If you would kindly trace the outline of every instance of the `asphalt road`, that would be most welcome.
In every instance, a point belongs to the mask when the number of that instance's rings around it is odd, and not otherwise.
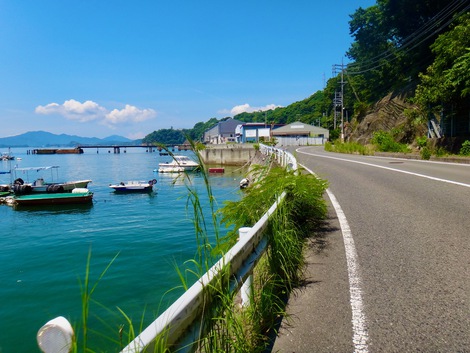
[[[329,182],[329,191],[338,203],[330,203],[329,218],[325,225],[311,241],[307,256],[308,264],[306,285],[295,292],[289,300],[288,313],[272,351],[279,352],[470,352],[470,166],[466,165],[327,153],[320,147],[302,147],[295,152],[298,162]]]

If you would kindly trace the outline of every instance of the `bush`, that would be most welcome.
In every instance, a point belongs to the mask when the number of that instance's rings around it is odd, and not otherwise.
[[[383,131],[376,131],[373,135],[371,142],[377,146],[378,151],[383,152],[401,152],[406,153],[410,151],[407,146],[403,144],[396,142],[390,133]]]
[[[459,154],[465,156],[470,156],[470,142],[469,140],[465,140],[467,141],[464,141],[460,150]]]
[[[423,147],[420,152],[421,158],[424,160],[429,160],[431,157],[431,152],[429,148],[427,147]]]
[[[423,148],[426,147],[427,143],[427,138],[426,136],[416,137],[416,142],[419,148]]]

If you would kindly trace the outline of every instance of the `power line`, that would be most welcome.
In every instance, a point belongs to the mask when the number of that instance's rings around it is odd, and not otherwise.
[[[418,30],[403,40],[403,44],[394,51],[388,50],[360,64],[356,62],[348,65],[349,73],[353,75],[364,73],[380,67],[398,58],[396,54],[404,53],[404,54],[412,50],[424,42],[431,37],[438,33],[470,8],[470,4],[457,12],[457,16],[446,20],[443,24],[440,24],[438,28],[430,32],[440,21],[446,18],[451,14],[454,13],[459,2],[468,2],[468,0],[456,0],[435,16]],[[406,48],[424,35],[429,34],[421,40],[408,48]],[[365,68],[359,71],[354,71],[356,67],[363,67],[366,66]],[[367,67],[371,65],[375,65],[368,68]],[[390,56],[391,60],[387,60]]]
[[[430,28],[431,29],[438,24],[437,23],[456,11],[459,5],[458,3],[463,0],[455,0],[435,15],[418,29],[407,37],[403,39],[402,43],[399,47],[402,49],[413,43],[413,42],[429,32]],[[393,54],[390,50],[388,50],[369,59],[364,61],[362,64],[374,65],[377,62],[382,59],[384,59]],[[353,66],[356,64],[353,63],[349,66]]]
[[[412,34],[405,38],[400,46],[397,51],[393,52],[389,50],[379,54],[374,57],[363,62],[362,64],[373,65],[381,60],[389,57],[410,45],[427,33],[437,25],[439,21],[443,20],[444,18],[448,18],[449,15],[455,13],[458,9],[459,4],[462,0],[455,0],[451,3],[432,18]],[[348,66],[353,67],[360,64],[356,63],[352,63],[352,64]],[[462,11],[461,12],[465,11],[468,7],[468,6]],[[468,0],[463,0],[464,4]],[[439,30],[445,26],[443,26],[437,29]],[[418,45],[422,43],[424,41],[420,41]]]

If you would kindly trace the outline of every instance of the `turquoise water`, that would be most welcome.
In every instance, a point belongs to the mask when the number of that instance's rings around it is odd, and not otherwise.
[[[126,153],[115,154],[104,149],[86,151],[81,155],[27,155],[25,149],[12,149],[12,154],[23,159],[13,162],[21,167],[59,165],[59,180],[89,179],[93,181],[88,187],[94,194],[94,203],[89,206],[17,210],[5,205],[0,205],[1,232],[0,239],[1,288],[0,293],[0,353],[21,352],[39,352],[36,342],[36,333],[43,324],[58,316],[64,316],[75,326],[81,321],[80,285],[84,279],[88,254],[91,250],[91,286],[97,281],[101,273],[117,254],[116,259],[96,288],[93,297],[100,304],[91,304],[89,328],[97,330],[107,338],[90,334],[90,347],[97,351],[105,351],[108,338],[119,341],[119,327],[127,322],[118,312],[117,306],[134,320],[137,330],[142,320],[145,327],[176,298],[182,293],[181,284],[175,266],[195,257],[196,244],[191,207],[188,203],[188,182],[176,176],[153,173],[159,161],[168,161],[170,157],[148,152],[139,148],[129,148]],[[220,207],[226,201],[240,198],[238,183],[241,177],[241,170],[226,168],[226,173],[210,176],[211,188]],[[108,184],[129,180],[148,180],[157,179],[156,193],[150,194],[114,194]],[[201,175],[195,173],[190,180],[208,211],[208,203]],[[0,162],[0,171],[8,169],[8,162]],[[44,172],[46,181],[58,175]],[[9,181],[9,176],[1,175],[0,183]],[[210,212],[206,217],[210,224]],[[29,174],[30,179],[38,175]]]

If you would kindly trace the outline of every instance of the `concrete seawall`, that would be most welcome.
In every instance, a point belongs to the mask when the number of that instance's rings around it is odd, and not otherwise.
[[[244,165],[251,160],[255,156],[256,152],[253,144],[231,144],[227,145],[206,145],[206,149],[199,152],[205,164],[230,165]]]

